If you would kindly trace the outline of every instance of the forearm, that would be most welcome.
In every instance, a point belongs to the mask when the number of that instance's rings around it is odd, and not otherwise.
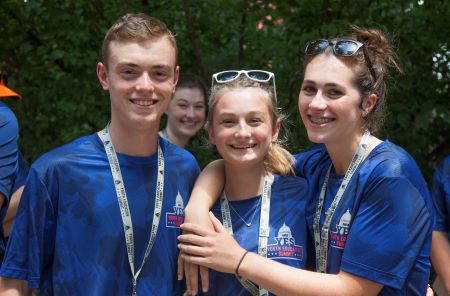
[[[22,186],[14,192],[11,197],[5,217],[3,221],[4,235],[5,237],[9,237],[12,225],[14,221],[14,220],[20,200],[24,187],[25,186]]]
[[[3,206],[5,199],[4,195],[1,193],[0,194],[0,208]]]
[[[377,295],[383,286],[374,282],[343,272],[336,275],[318,273],[294,268],[260,256],[253,253],[249,253],[242,262],[238,273],[277,295],[373,295]]]
[[[224,183],[224,175],[223,160],[218,160],[209,164],[202,172],[199,176],[192,191],[189,202],[185,208],[185,221],[203,225],[211,225],[210,219],[208,213],[218,198],[223,189]]]
[[[28,288],[27,283],[27,281],[22,280],[12,279],[0,277],[0,295],[3,296],[31,296],[32,294],[32,290]]]
[[[448,293],[450,293],[450,244],[446,233],[438,231],[433,231],[432,240],[432,248],[430,256],[435,270],[437,274],[441,279]]]
[[[273,293],[279,295],[377,295],[383,286],[375,282],[341,271],[338,275],[322,274],[294,268],[252,253],[247,253],[225,229],[218,219],[210,215],[214,227],[214,231],[192,223],[187,223],[182,226],[189,234],[180,235],[179,239],[181,243],[179,247],[183,252],[183,257],[186,261],[208,267],[221,272],[235,273],[238,265],[238,273]]]

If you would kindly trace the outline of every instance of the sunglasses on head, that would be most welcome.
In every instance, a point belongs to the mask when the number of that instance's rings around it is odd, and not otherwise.
[[[274,73],[262,70],[227,70],[229,71],[224,71],[216,73],[212,75],[212,85],[214,85],[214,82],[222,84],[230,82],[239,78],[241,74],[244,74],[251,80],[258,82],[266,83],[272,79],[273,81],[273,88],[274,92],[275,102],[277,102],[276,88],[275,81],[275,77]]]
[[[305,50],[305,55],[316,55],[321,53],[325,51],[329,47],[327,46],[332,46],[333,52],[336,56],[342,56],[346,57],[355,55],[357,51],[361,48],[363,49],[363,54],[369,70],[373,79],[376,81],[376,75],[371,62],[365,49],[364,44],[355,40],[347,39],[339,40],[335,40],[320,39],[307,43]]]

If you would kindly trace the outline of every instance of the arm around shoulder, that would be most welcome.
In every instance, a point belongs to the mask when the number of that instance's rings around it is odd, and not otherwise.
[[[211,207],[212,207],[219,196],[223,188],[225,180],[224,174],[223,161],[221,160],[216,160],[211,163],[202,171],[197,180],[192,191],[189,201],[185,209],[186,222],[198,223],[202,225],[211,225],[209,219],[208,213]]]

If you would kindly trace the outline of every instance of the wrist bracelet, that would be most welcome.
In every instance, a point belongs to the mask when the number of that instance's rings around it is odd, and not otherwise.
[[[246,250],[242,256],[235,270],[235,274],[238,275],[239,275],[239,268],[245,256],[247,255],[249,251]]]

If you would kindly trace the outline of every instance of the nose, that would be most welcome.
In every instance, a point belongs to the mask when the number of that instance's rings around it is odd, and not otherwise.
[[[136,85],[136,90],[140,92],[152,92],[153,90],[153,83],[149,74],[145,72],[143,72],[141,76],[139,78]]]
[[[195,107],[191,105],[192,106],[190,106],[187,108],[186,117],[190,119],[194,118],[196,113],[195,112]]]
[[[237,127],[237,131],[236,129],[234,136],[239,139],[243,139],[248,138],[251,136],[251,127],[245,122],[241,122],[235,127]]]
[[[318,110],[322,110],[326,109],[327,105],[326,106],[326,101],[321,91],[317,91],[314,96],[310,97],[309,108]]]

